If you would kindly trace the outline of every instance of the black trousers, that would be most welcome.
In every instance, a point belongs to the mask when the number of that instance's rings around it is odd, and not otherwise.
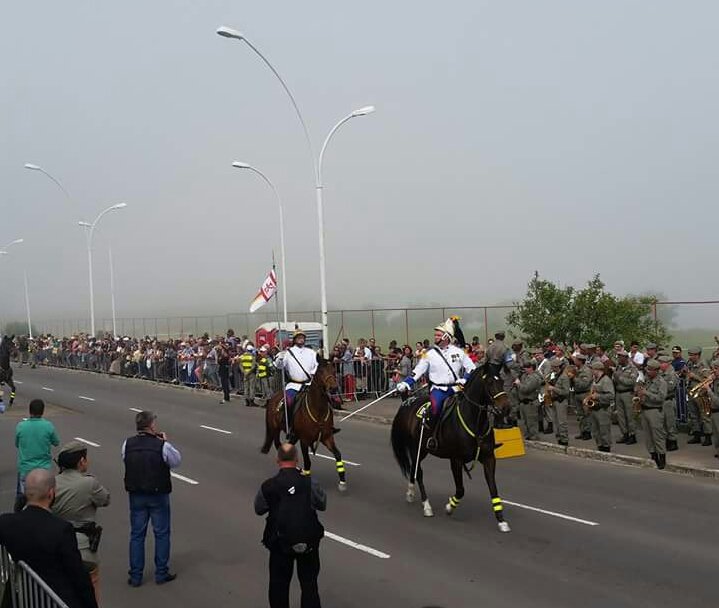
[[[226,402],[230,400],[229,366],[223,365],[219,365],[218,372],[219,370],[219,375],[223,392],[223,398]]]
[[[270,572],[269,587],[269,600],[270,608],[289,608],[289,590],[294,568],[295,560],[297,564],[297,574],[301,589],[301,608],[321,608],[317,580],[320,569],[319,550],[315,549],[308,553],[299,555],[287,554],[281,551],[271,550],[270,555],[269,568]]]

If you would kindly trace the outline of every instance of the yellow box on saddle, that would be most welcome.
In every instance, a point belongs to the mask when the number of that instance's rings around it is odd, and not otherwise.
[[[495,444],[503,444],[499,447],[495,448],[495,458],[500,459],[521,456],[525,455],[525,448],[521,432],[518,427],[514,427],[507,429],[494,428]]]

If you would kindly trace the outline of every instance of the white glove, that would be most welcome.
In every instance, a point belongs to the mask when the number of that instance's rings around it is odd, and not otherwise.
[[[467,380],[466,378],[460,378],[457,380],[457,384],[460,385],[464,386],[466,384]]]
[[[410,390],[410,386],[407,382],[401,381],[403,382],[399,382],[396,386],[396,389],[400,392],[406,392]]]
[[[286,355],[286,352],[284,351],[280,351],[275,357],[275,362],[282,362],[284,359]]]

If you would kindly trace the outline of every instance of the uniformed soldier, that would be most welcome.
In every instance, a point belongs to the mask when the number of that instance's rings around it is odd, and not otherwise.
[[[685,377],[687,382],[687,410],[692,438],[686,443],[691,444],[697,444],[701,443],[704,446],[712,446],[711,436],[712,432],[711,420],[703,415],[701,408],[695,399],[691,399],[688,394],[691,389],[698,384],[705,378],[709,371],[707,367],[700,359],[702,349],[699,347],[693,347],[688,349],[689,359],[684,370]],[[702,434],[704,434],[704,440],[702,443]]]
[[[577,371],[572,384],[574,397],[573,403],[579,424],[580,433],[574,439],[591,440],[591,424],[589,414],[585,412],[582,404],[583,400],[589,393],[593,381],[593,377],[590,369],[586,364],[587,355],[581,352],[574,355],[573,360]]]
[[[609,452],[611,448],[611,420],[609,409],[614,400],[614,386],[611,380],[605,373],[605,364],[596,357],[591,366],[593,381],[590,394],[594,403],[590,410],[591,432],[595,439],[598,450],[604,452]]]
[[[505,335],[505,331],[499,331],[495,333],[495,339],[488,347],[486,353],[487,360],[490,366],[490,370],[494,375],[498,375],[499,371],[507,361],[507,351],[509,350],[504,342]]]
[[[257,367],[256,376],[259,386],[262,404],[264,407],[271,394],[269,379],[271,361],[268,356],[268,345],[264,345],[259,349],[256,361]]]
[[[77,544],[83,563],[89,574],[94,588],[96,599],[99,603],[99,564],[97,545],[101,531],[96,524],[96,508],[108,506],[110,502],[110,493],[96,478],[88,474],[87,446],[78,441],[72,441],[61,448],[57,458],[59,473],[56,477],[55,500],[51,508],[53,513],[70,522],[75,527]]]
[[[641,410],[642,429],[645,437],[646,446],[658,469],[663,469],[666,464],[666,432],[664,426],[663,408],[667,393],[667,386],[665,380],[659,375],[660,365],[654,358],[646,363],[646,376],[644,384],[638,387],[637,394],[640,400]]]
[[[617,354],[618,362],[612,377],[615,389],[615,401],[618,423],[622,436],[616,443],[636,444],[636,427],[632,400],[639,373],[635,365],[630,362],[628,352],[622,349]]]
[[[671,365],[672,357],[665,355],[660,355],[657,359],[660,364],[660,374],[667,384],[667,393],[663,408],[663,414],[664,426],[666,433],[666,451],[675,451],[678,449],[677,438],[677,424],[676,389],[678,381],[678,376]]]
[[[711,416],[715,453],[715,458],[719,458],[719,359],[715,359],[711,365],[714,380],[707,388],[706,394],[710,401],[711,405]]]
[[[410,375],[397,384],[397,390],[401,393],[405,393],[423,376],[427,374],[430,385],[430,392],[431,416],[429,424],[431,428],[432,435],[427,442],[428,449],[437,449],[437,433],[444,402],[465,384],[471,373],[475,369],[475,365],[463,349],[452,343],[456,338],[460,345],[464,347],[464,339],[456,319],[454,317],[435,327],[434,336],[434,346],[426,351]]]
[[[557,358],[550,359],[551,371],[549,378],[547,380],[546,389],[551,394],[552,404],[548,407],[545,400],[545,408],[547,408],[552,418],[553,426],[555,430],[557,440],[560,445],[567,446],[568,442],[567,408],[569,401],[571,389],[571,381],[570,376],[573,372],[566,368],[562,369],[563,363],[561,359]]]
[[[587,343],[583,345],[584,351],[587,356],[586,365],[591,368],[591,364],[596,360],[598,360],[597,345],[593,343]]]
[[[545,358],[544,351],[540,348],[533,348],[530,353],[535,362],[537,372],[542,376],[543,381],[543,385],[540,390],[538,404],[538,428],[540,433],[545,434],[551,434],[554,432],[551,414],[545,406],[544,401],[544,385],[551,374],[551,366],[550,359]]]
[[[543,386],[543,378],[536,370],[536,363],[534,359],[527,359],[523,364],[523,374],[521,378],[515,381],[519,398],[521,416],[525,432],[525,438],[529,440],[539,440],[538,418],[539,394]]]
[[[503,387],[509,396],[510,406],[509,421],[512,426],[516,426],[519,417],[520,407],[519,397],[517,388],[518,384],[516,381],[520,379],[522,375],[525,363],[529,359],[529,355],[523,350],[523,343],[521,339],[515,339],[512,343],[511,351],[507,351],[504,355],[505,365],[501,373],[504,383]]]
[[[645,369],[648,361],[652,359],[656,359],[658,355],[658,344],[651,342],[646,345],[644,356],[644,365]]]
[[[248,342],[245,348],[245,352],[239,357],[241,369],[243,374],[243,380],[245,405],[249,407],[253,406],[256,394],[256,383],[257,365],[254,346],[251,342]]]

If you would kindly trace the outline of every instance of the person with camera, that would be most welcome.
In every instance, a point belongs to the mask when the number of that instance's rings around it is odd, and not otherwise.
[[[87,473],[88,469],[87,447],[78,441],[72,441],[61,448],[56,460],[59,470],[56,477],[55,500],[51,508],[52,512],[73,525],[83,564],[89,574],[93,585],[95,597],[99,604],[99,562],[97,553],[103,527],[96,525],[96,508],[108,506],[110,502],[110,493],[95,477]]]
[[[122,448],[122,456],[125,466],[124,487],[129,494],[131,535],[130,542],[130,566],[128,584],[133,587],[139,587],[142,583],[145,559],[145,540],[148,523],[151,519],[155,540],[155,580],[157,584],[163,584],[175,580],[176,574],[169,572],[168,565],[170,553],[170,494],[172,490],[170,470],[181,464],[181,454],[167,439],[165,433],[158,431],[156,424],[157,416],[151,411],[138,412],[135,418],[137,434],[124,441]]]
[[[295,562],[297,563],[297,573],[302,593],[301,608],[321,608],[317,581],[320,569],[319,545],[325,531],[317,516],[316,510],[322,511],[326,510],[326,494],[317,482],[309,476],[303,476],[298,469],[296,446],[285,442],[279,447],[277,461],[280,469],[277,475],[265,481],[256,495],[254,506],[257,515],[268,514],[262,541],[270,552],[269,569],[269,608],[289,608],[289,590]]]

